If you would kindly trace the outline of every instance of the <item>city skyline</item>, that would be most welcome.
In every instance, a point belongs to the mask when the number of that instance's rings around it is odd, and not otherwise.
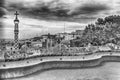
[[[14,37],[13,28],[14,30],[14,22],[13,24],[14,17],[14,13],[17,9],[19,11],[20,15],[19,14],[20,24],[20,35],[19,35],[21,39],[24,38],[28,38],[36,36],[37,34],[52,33],[64,32],[64,25],[65,23],[66,32],[70,32],[79,29],[84,29],[85,26],[90,23],[94,23],[97,18],[99,17],[103,17],[114,14],[119,14],[119,7],[120,1],[118,0],[110,0],[112,1],[106,0],[96,0],[98,1],[92,0],[83,0],[85,1],[79,0],[67,0],[69,1],[61,0],[23,0],[25,1],[17,0],[13,1],[9,0],[6,0],[4,12],[5,10],[6,14],[5,16],[4,14],[3,21],[4,37],[4,38],[9,39],[13,39]]]

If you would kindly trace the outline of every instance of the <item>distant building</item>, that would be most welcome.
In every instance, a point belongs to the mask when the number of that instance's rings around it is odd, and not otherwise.
[[[42,47],[42,42],[38,41],[34,42],[31,43],[31,44],[33,47],[40,48]]]
[[[75,30],[77,31],[70,33],[72,34],[74,39],[76,39],[82,37],[84,30]]]
[[[36,37],[29,39],[32,41],[40,41],[44,38],[41,36],[40,37]]]
[[[70,40],[74,39],[74,38],[73,34],[69,33],[60,33],[56,34],[56,35],[64,39],[65,40]]]
[[[47,48],[48,50],[49,47],[53,47],[56,43],[57,37],[56,39],[56,35],[53,35],[49,33],[49,34],[44,35],[40,36],[42,37],[41,43],[42,41],[42,46],[43,48]]]

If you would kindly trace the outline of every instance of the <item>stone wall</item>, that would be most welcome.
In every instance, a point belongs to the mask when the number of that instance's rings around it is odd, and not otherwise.
[[[116,61],[114,62],[118,61],[116,62],[120,61],[120,57],[118,56],[104,56],[101,58],[92,60],[84,61],[49,61],[41,63],[36,65],[24,67],[17,68],[5,69],[1,69],[0,72],[0,78],[11,78],[24,76],[29,75],[38,71],[41,72],[48,70],[55,69],[65,69],[63,68],[67,69],[76,68],[74,69],[79,68],[87,68],[96,67],[101,65],[105,62],[109,62],[109,61],[111,62]]]

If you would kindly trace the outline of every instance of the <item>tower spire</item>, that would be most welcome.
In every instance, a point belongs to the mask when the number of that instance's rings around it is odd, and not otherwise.
[[[14,25],[15,23],[14,32],[14,46],[15,50],[18,50],[19,49],[18,40],[19,28],[18,26],[19,22],[18,15],[19,15],[17,11],[16,11],[14,15],[15,15]]]
[[[14,21],[19,21],[18,18],[19,13],[17,11],[13,14],[16,16]]]

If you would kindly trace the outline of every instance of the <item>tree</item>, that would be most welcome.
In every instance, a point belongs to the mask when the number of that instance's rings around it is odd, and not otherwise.
[[[104,19],[102,18],[98,18],[96,24],[100,25],[104,25],[105,23]]]
[[[105,45],[105,44],[110,42],[115,43],[117,43],[117,40],[116,39],[118,38],[117,34],[120,34],[120,28],[119,24],[120,20],[120,16],[113,15],[115,16],[110,16],[103,18],[98,18],[96,23],[97,25],[92,24],[88,24],[85,28],[83,33],[82,38],[80,43],[82,44],[86,44],[90,43],[94,45]]]

